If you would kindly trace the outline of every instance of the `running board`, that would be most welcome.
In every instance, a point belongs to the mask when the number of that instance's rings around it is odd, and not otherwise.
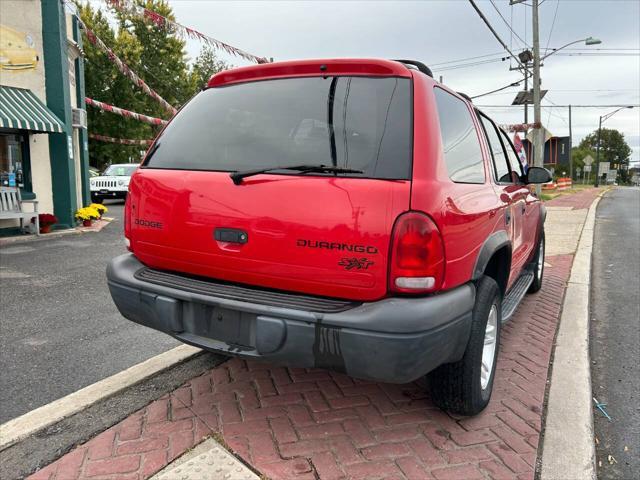
[[[503,300],[502,305],[502,324],[506,323],[513,315],[517,309],[518,306],[528,290],[534,279],[534,274],[529,271],[524,271],[514,284]]]

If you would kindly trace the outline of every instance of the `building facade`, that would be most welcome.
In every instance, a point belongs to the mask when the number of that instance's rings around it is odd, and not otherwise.
[[[20,189],[23,199],[37,199],[40,213],[53,213],[59,218],[59,226],[68,227],[74,224],[73,214],[77,208],[89,202],[88,142],[84,96],[84,77],[81,34],[75,17],[66,11],[61,0],[1,0],[0,5],[0,187]],[[15,221],[0,221],[0,229],[15,227]]]

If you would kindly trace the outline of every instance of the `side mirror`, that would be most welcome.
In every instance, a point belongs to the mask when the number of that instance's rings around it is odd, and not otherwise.
[[[540,167],[534,167],[529,167],[525,176],[524,180],[526,184],[542,184],[547,183],[552,181],[552,176],[550,172],[546,168]]]

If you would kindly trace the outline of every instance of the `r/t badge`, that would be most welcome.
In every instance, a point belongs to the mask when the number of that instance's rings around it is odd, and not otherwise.
[[[341,259],[338,263],[338,265],[343,266],[347,270],[354,270],[368,269],[368,267],[374,263],[374,262],[366,258],[362,258],[352,257],[350,258],[346,257]]]

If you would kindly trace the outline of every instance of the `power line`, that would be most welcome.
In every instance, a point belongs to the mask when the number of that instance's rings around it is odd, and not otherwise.
[[[566,48],[563,50],[568,51],[595,51],[593,50],[600,51],[612,51],[610,50],[617,51],[640,51],[640,48],[627,48],[623,47],[619,48],[591,48],[577,47],[573,47],[571,48]]]
[[[505,57],[503,58],[493,59],[475,62],[464,64],[454,65],[446,67],[440,68],[434,68],[434,71],[439,72],[443,71],[447,71],[470,67],[492,63],[500,62],[505,60],[509,57]]]
[[[580,93],[589,92],[593,93],[612,92],[623,92],[630,91],[637,92],[639,89],[549,89],[548,91],[556,93],[556,92],[561,93],[559,92],[566,93]],[[501,93],[495,93],[490,95],[502,95],[509,94],[509,92],[505,92]]]
[[[509,48],[506,44],[501,38],[487,19],[477,5],[474,0],[468,0],[474,9],[486,25],[490,30],[494,36],[508,53],[513,57],[520,66],[526,69],[527,68],[513,52]]]
[[[596,53],[580,52],[566,53],[558,53],[554,55],[561,56],[582,56],[605,57],[619,57],[636,56],[640,56],[640,52],[638,53],[618,53],[608,52]]]
[[[503,55],[503,52],[499,52],[495,53],[483,55],[480,55],[461,59],[446,61],[447,62],[431,63],[430,66],[433,67],[448,64],[468,61],[483,58],[499,55]]]
[[[522,80],[515,82],[509,84],[494,90],[480,94],[473,96],[469,98],[473,99],[493,94],[502,90],[516,86],[517,86],[525,80],[523,78]]]
[[[556,0],[556,7],[551,27],[547,43],[545,50],[547,50],[552,36],[557,16],[559,7],[560,0]]]
[[[509,29],[510,30],[512,35],[515,35],[526,48],[528,48],[526,41],[522,39],[512,27],[506,20],[499,10],[497,6],[495,5],[494,0],[490,0],[491,4],[505,24]]]
[[[513,16],[514,18],[513,10],[513,6],[511,3],[510,8],[510,26],[513,26]],[[513,40],[514,32],[512,29],[510,36],[510,48],[513,49]],[[510,57],[510,59],[509,67],[511,71],[512,65],[512,59]]]
[[[585,52],[591,55],[614,56],[621,54],[624,56],[634,56],[640,54],[640,49],[625,48],[615,49],[607,49],[601,48],[595,49],[567,48],[564,52],[560,52],[554,55],[564,55],[571,56],[571,53],[565,53],[569,51],[574,52],[574,55],[581,55],[581,52]],[[441,62],[431,63],[430,66],[435,68],[439,67],[448,68],[451,66],[455,67],[457,63],[463,64],[470,61],[483,59],[487,59],[490,57],[497,57],[490,61],[502,61],[504,57],[502,52],[496,52],[490,54],[480,55],[463,58]],[[636,51],[639,53],[627,53],[630,51]],[[603,51],[600,53],[596,52],[598,51]],[[553,49],[545,49],[548,50],[555,50]]]
[[[557,118],[560,118],[564,123],[568,125],[568,120],[564,117],[559,114],[552,113],[552,109],[550,106],[549,111],[549,115],[548,119],[547,124],[550,124],[550,118],[552,115]],[[560,106],[551,100],[547,97],[546,96],[545,100],[552,104],[553,107],[560,107]]]

